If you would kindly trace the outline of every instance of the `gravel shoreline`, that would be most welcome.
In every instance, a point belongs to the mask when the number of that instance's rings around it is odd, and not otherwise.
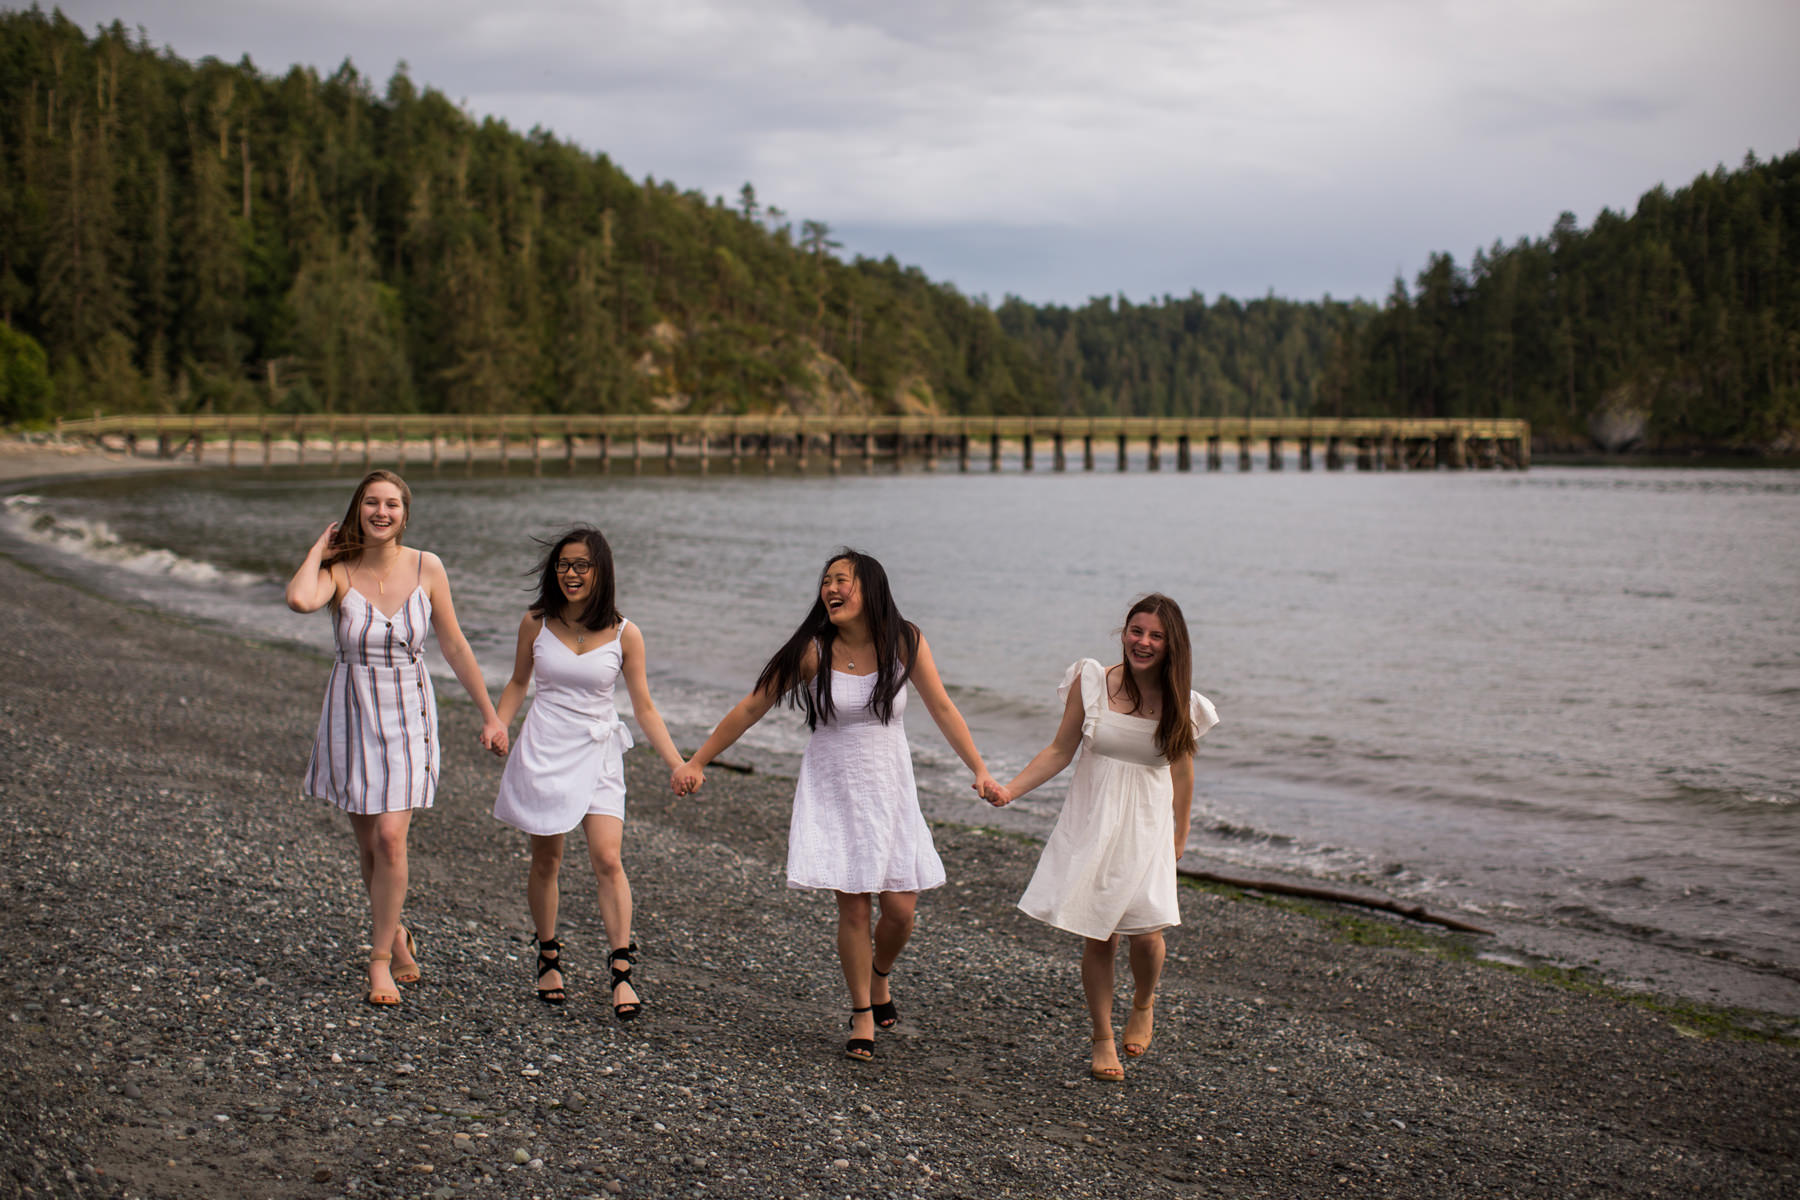
[[[635,891],[644,1017],[620,1026],[605,1007],[603,940],[579,845],[569,847],[564,903],[572,1001],[556,1011],[532,1000],[523,839],[487,816],[500,766],[475,746],[473,711],[442,684],[445,766],[437,807],[414,822],[409,910],[426,974],[394,1012],[360,1004],[366,913],[343,817],[296,794],[327,667],[308,651],[262,645],[100,599],[0,558],[3,709],[14,743],[0,761],[7,1037],[0,1049],[0,1195],[45,1196],[1041,1197],[1230,1196],[1793,1196],[1800,1193],[1800,1078],[1793,1044],[1718,1037],[1618,997],[1570,992],[1535,977],[1344,933],[1337,921],[1221,891],[1184,889],[1152,1050],[1118,1086],[1089,1081],[1075,942],[1014,911],[1036,848],[1006,835],[948,826],[936,831],[951,883],[921,899],[919,932],[893,979],[902,1025],[879,1037],[873,1065],[843,1059],[844,1017],[829,898],[783,886],[788,780],[715,771],[699,798],[668,798],[653,754],[633,752],[626,857]]]

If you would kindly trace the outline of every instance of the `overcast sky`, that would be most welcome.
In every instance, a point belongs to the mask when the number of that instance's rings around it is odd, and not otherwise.
[[[1587,226],[1602,207],[1628,210],[1653,185],[1682,186],[1700,172],[1800,149],[1800,1],[1776,0],[694,0],[65,0],[62,11],[88,29],[119,18],[185,58],[249,56],[268,75],[304,62],[327,74],[347,57],[380,88],[403,59],[415,82],[523,131],[540,125],[625,169],[734,200],[744,181],[792,218],[827,221],[848,254],[891,255],[971,294],[1073,304],[1119,292],[1140,303],[1167,294],[1380,297],[1440,249],[1466,264],[1475,247],[1544,234],[1564,209]]]

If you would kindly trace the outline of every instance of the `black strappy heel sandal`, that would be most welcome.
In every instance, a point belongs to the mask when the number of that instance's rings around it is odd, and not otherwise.
[[[556,971],[563,975],[564,985],[549,988],[539,987],[536,993],[537,997],[541,1002],[552,1005],[562,1005],[566,1000],[566,973],[563,967],[561,957],[562,946],[558,939],[553,938],[546,940],[538,940],[537,976],[540,981],[549,972]],[[555,952],[556,958],[547,957],[546,951]]]
[[[866,1062],[873,1061],[875,1041],[871,1038],[858,1038],[852,1037],[846,1041],[844,1052],[847,1057],[853,1060]],[[873,1011],[874,1005],[853,1009],[849,1027],[854,1028],[854,1016],[861,1013]]]
[[[874,1002],[871,1006],[876,1025],[882,1029],[892,1029],[897,1023],[899,1015],[890,993],[890,999],[885,1002]],[[886,979],[891,972],[892,966],[886,973],[870,965],[873,975]]]
[[[621,984],[629,984],[635,987],[630,974],[639,947],[633,942],[626,947],[612,950],[609,955],[608,962],[611,973],[611,988],[614,995]],[[631,1020],[641,1012],[642,1005],[640,1001],[614,1002],[613,1009],[616,1019],[622,1022]],[[622,969],[615,964],[621,960],[626,964]]]

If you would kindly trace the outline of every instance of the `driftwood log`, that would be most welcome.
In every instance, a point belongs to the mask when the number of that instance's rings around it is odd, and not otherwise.
[[[1274,894],[1287,895],[1357,906],[1395,913],[1419,921],[1435,924],[1459,931],[1492,936],[1492,931],[1446,915],[1431,912],[1419,905],[1406,904],[1391,898],[1369,896],[1327,887],[1276,880],[1227,875],[1211,871],[1195,870],[1177,867],[1178,874],[1188,878]]]
[[[755,774],[755,765],[722,759],[713,759],[706,766],[741,774]]]

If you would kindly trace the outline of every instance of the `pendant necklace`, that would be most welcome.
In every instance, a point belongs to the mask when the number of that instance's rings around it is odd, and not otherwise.
[[[390,563],[387,571],[377,578],[378,590],[378,596],[385,596],[385,580],[392,571],[394,564]],[[372,568],[363,568],[373,574]]]

